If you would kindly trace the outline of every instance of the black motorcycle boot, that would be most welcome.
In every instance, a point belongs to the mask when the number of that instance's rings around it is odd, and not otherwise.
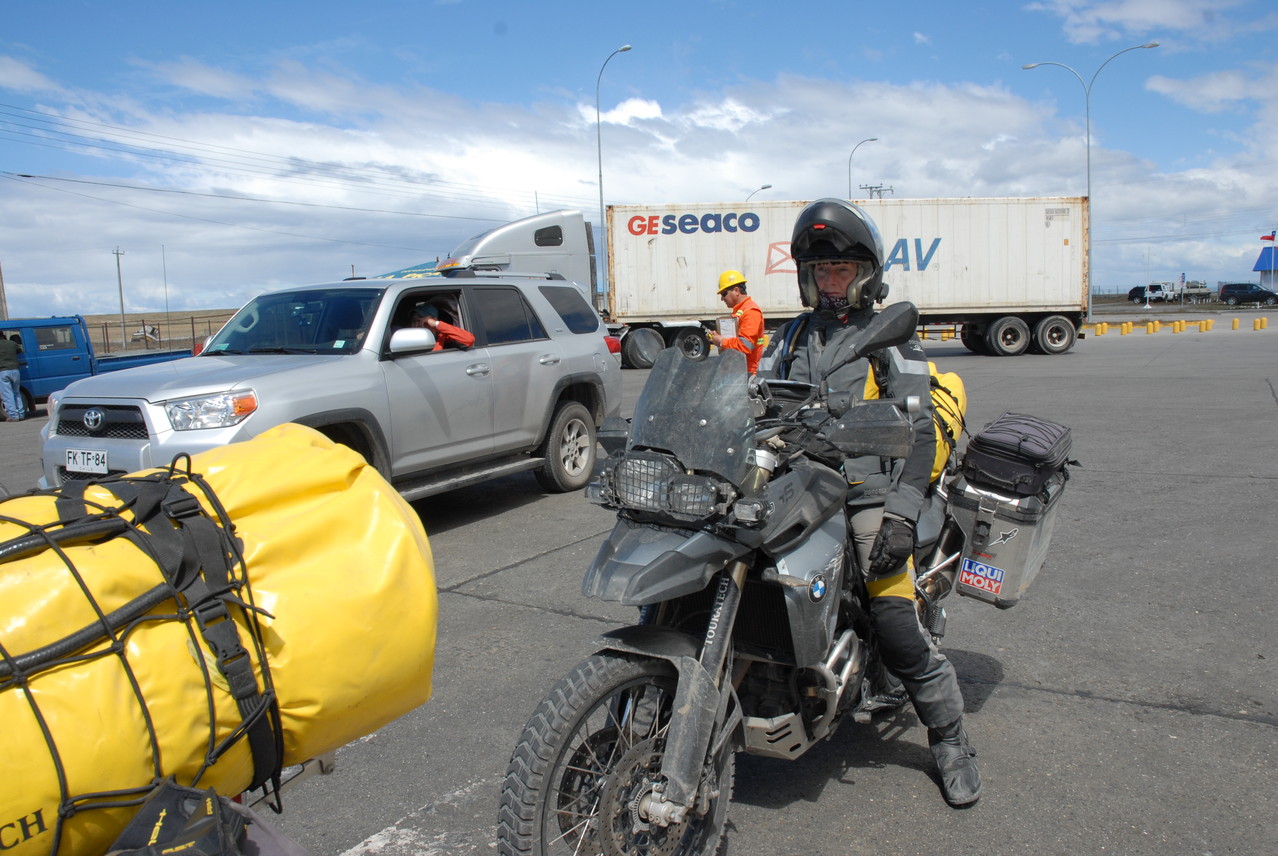
[[[976,754],[959,718],[947,726],[928,729],[929,744],[939,771],[944,797],[951,806],[963,806],[973,804],[979,799],[981,788],[980,774],[975,760]]]

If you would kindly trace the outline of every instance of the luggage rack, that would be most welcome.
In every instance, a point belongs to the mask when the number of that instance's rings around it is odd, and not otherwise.
[[[283,773],[278,790],[263,790],[250,800],[247,792],[240,798],[251,808],[268,807],[275,811],[279,811],[278,795],[293,789],[302,782],[317,775],[330,775],[336,769],[335,756],[336,750],[332,750],[305,761],[300,764],[286,767]]]

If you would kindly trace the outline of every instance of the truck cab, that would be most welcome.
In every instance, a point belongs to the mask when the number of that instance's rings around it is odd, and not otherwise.
[[[35,319],[11,319],[0,322],[0,335],[10,338],[17,336],[22,349],[19,359],[21,389],[26,409],[30,412],[35,401],[44,399],[51,393],[63,388],[73,381],[92,373],[92,353],[85,321],[81,315]]]

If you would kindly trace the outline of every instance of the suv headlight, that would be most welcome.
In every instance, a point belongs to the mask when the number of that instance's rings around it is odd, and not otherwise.
[[[164,408],[171,425],[176,431],[230,427],[244,420],[257,409],[258,403],[254,391],[230,392],[176,400],[165,403]]]

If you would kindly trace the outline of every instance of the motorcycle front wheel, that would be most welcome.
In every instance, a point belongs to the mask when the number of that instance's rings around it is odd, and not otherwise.
[[[534,712],[515,749],[503,785],[498,828],[499,853],[509,856],[709,856],[717,851],[722,840],[734,774],[734,757],[730,748],[720,753],[701,792],[707,795],[682,823],[664,827],[648,823],[641,808],[659,771],[671,718],[677,680],[676,670],[666,661],[604,653],[586,659],[556,684]]]

